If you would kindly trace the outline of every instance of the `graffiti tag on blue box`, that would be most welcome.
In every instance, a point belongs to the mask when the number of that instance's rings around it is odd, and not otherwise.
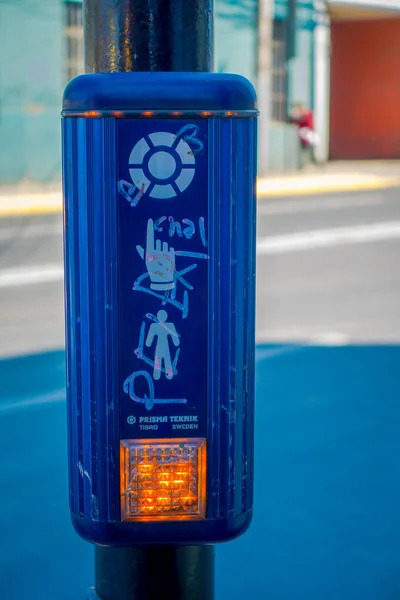
[[[118,203],[119,259],[118,264],[120,333],[118,343],[121,390],[129,402],[122,402],[121,435],[131,437],[139,417],[151,411],[161,417],[177,413],[195,416],[199,426],[194,435],[199,435],[206,429],[207,365],[207,280],[209,253],[207,233],[208,203],[207,124],[205,119],[191,124],[180,120],[127,120],[118,121]],[[145,434],[152,435],[169,434],[170,419],[157,419],[159,425]]]

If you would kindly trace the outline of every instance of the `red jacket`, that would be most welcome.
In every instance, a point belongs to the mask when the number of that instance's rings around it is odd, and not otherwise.
[[[303,112],[303,114],[296,118],[291,118],[291,122],[295,124],[299,127],[299,129],[303,128],[307,128],[313,130],[314,128],[313,115],[312,111],[308,110],[307,110]]]
[[[313,111],[309,110],[305,110],[300,116],[291,118],[289,121],[298,126],[299,130],[300,140],[303,147],[312,147],[311,134],[314,129]]]

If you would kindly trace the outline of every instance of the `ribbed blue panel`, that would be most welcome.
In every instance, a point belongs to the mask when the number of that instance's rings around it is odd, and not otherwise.
[[[255,273],[256,199],[255,188],[256,166],[256,119],[216,119],[209,120],[209,200],[210,228],[209,301],[209,335],[212,342],[209,353],[209,393],[211,418],[209,428],[209,487],[210,491],[208,513],[211,518],[225,518],[244,513],[252,508],[253,498],[254,345],[255,337]]]
[[[72,514],[86,522],[112,523],[120,521],[119,476],[119,424],[118,355],[117,240],[118,232],[116,208],[116,130],[114,118],[68,118],[63,120],[66,330],[67,334],[67,388],[68,406],[70,505]],[[254,366],[255,309],[256,118],[211,118],[208,125],[209,179],[208,235],[210,259],[208,263],[208,425],[207,444],[208,466],[207,520],[229,520],[250,512],[253,503]],[[128,524],[120,535],[124,540],[141,539],[139,530],[146,525]],[[194,522],[192,538],[186,532],[183,539],[197,539],[199,533]],[[226,534],[213,533],[213,539]]]
[[[116,280],[117,256],[115,124],[115,120],[87,119],[63,119],[63,156],[65,275],[65,290],[67,349],[67,386],[69,447],[70,508],[74,515],[97,521],[113,521],[119,518],[118,506],[119,502],[118,485],[119,478],[117,454],[118,450],[117,349],[116,339],[117,323],[117,293]]]

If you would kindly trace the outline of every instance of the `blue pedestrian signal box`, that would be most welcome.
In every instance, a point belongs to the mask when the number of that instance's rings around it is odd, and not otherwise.
[[[63,165],[65,248],[65,286],[70,509],[75,529],[87,540],[104,545],[173,544],[212,543],[234,538],[246,530],[251,520],[253,505],[254,355],[255,318],[256,110],[254,89],[242,76],[203,73],[123,73],[82,75],[72,81],[65,90],[63,106]]]

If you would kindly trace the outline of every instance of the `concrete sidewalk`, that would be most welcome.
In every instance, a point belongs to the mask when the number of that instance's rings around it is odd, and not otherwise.
[[[312,165],[303,171],[284,175],[259,178],[257,188],[259,198],[278,197],[332,193],[336,193],[344,191],[358,191],[376,189],[382,189],[400,186],[400,161],[353,161],[329,163],[325,165]],[[60,212],[62,208],[62,201],[61,184],[57,182],[46,185],[24,183],[14,186],[0,187],[0,217],[34,214],[46,214]]]
[[[382,189],[400,186],[400,161],[339,161],[320,165],[312,164],[300,172],[274,177],[268,177],[258,180],[258,197],[271,197],[318,194],[351,191],[358,191],[374,189]]]
[[[35,214],[48,214],[61,212],[62,208],[62,197],[61,182],[53,182],[49,184],[43,184],[27,182],[23,182],[12,186],[0,186],[0,218],[2,217]]]

